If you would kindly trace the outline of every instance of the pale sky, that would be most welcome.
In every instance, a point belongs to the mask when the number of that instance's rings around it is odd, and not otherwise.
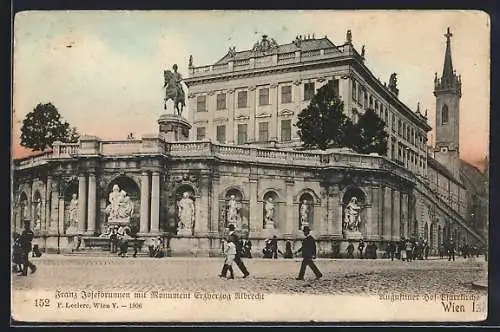
[[[399,98],[413,110],[420,101],[422,111],[428,109],[429,122],[433,127],[435,110],[434,85],[434,71],[440,76],[443,68],[446,28],[450,27],[453,34],[452,41],[453,67],[462,78],[460,142],[462,158],[475,164],[488,153],[489,140],[490,94],[490,21],[487,14],[476,11],[321,11],[95,11],[23,12],[16,15],[14,26],[14,157],[26,155],[26,151],[19,148],[19,127],[26,114],[39,103],[53,102],[64,119],[78,128],[81,133],[98,136],[103,139],[125,139],[129,131],[138,136],[157,132],[157,120],[163,111],[163,70],[177,63],[181,74],[187,78],[188,55],[193,55],[195,66],[212,64],[225,55],[230,46],[235,46],[237,51],[250,49],[265,33],[281,44],[290,42],[299,34],[315,34],[316,38],[326,36],[335,44],[343,44],[347,29],[352,30],[353,44],[359,50],[365,45],[367,66],[384,83],[394,71],[398,74]]]

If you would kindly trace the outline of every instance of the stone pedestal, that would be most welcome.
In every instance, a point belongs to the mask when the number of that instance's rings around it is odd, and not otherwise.
[[[361,239],[363,239],[363,235],[358,231],[345,231],[344,234],[344,239],[349,240],[354,240],[358,241]]]
[[[159,128],[160,135],[165,139],[163,140],[170,142],[181,141],[185,141],[189,139],[189,132],[192,127],[186,119],[181,116],[176,115],[172,114],[162,114],[158,120]]]
[[[191,236],[193,235],[193,231],[194,230],[185,228],[183,229],[179,229],[177,233],[177,236]]]

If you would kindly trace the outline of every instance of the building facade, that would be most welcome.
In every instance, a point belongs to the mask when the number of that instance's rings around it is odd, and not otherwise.
[[[378,81],[364,64],[365,51],[358,53],[352,45],[352,35],[349,30],[344,44],[337,46],[326,38],[298,37],[291,43],[281,45],[265,35],[249,50],[238,52],[233,48],[214,65],[197,67],[190,62],[190,73],[187,79],[189,115],[188,120],[160,119],[159,134],[121,141],[103,141],[96,137],[83,136],[77,144],[54,144],[54,150],[14,162],[14,201],[12,217],[12,228],[19,230],[23,221],[30,221],[37,232],[39,245],[47,250],[65,251],[72,247],[76,233],[90,239],[104,235],[108,225],[125,220],[145,238],[163,236],[172,255],[219,255],[222,236],[231,222],[254,243],[254,252],[260,254],[266,238],[276,234],[280,240],[301,241],[301,227],[309,224],[318,240],[320,256],[331,256],[335,246],[345,247],[349,241],[363,239],[376,242],[383,252],[388,242],[408,238],[427,238],[434,252],[449,239],[484,245],[485,235],[473,226],[482,213],[470,210],[485,208],[471,202],[479,197],[472,185],[478,179],[469,175],[464,185],[463,172],[455,169],[455,161],[459,166],[457,125],[459,117],[460,82],[451,65],[451,34],[448,32],[443,77],[435,80],[437,104],[449,118],[436,131],[436,150],[428,152],[427,134],[431,129],[419,108],[413,111],[398,100],[397,75],[392,75],[388,85]],[[386,156],[357,154],[347,149],[305,151],[295,148],[300,145],[295,124],[299,112],[306,107],[316,90],[330,81],[344,104],[344,110],[354,121],[370,107],[386,122],[390,148]],[[169,135],[168,131],[179,127],[187,137]],[[124,204],[114,206],[115,197]]]

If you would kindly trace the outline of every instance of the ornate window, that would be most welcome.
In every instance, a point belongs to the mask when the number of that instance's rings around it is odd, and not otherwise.
[[[259,105],[269,105],[269,88],[262,88],[260,89],[259,90]]]
[[[247,141],[247,131],[248,125],[246,124],[238,124],[237,131],[238,129],[237,144],[240,145],[245,144]]]
[[[292,101],[292,86],[290,85],[286,85],[288,86],[282,86],[281,89],[281,102],[282,104],[287,103],[291,103]]]
[[[224,93],[219,93],[221,94],[217,94],[217,110],[222,110],[226,109],[226,94]]]
[[[259,131],[259,141],[262,142],[267,142],[269,139],[268,122],[260,122],[258,127]]]
[[[204,95],[202,96],[197,96],[197,112],[205,112],[207,111],[206,102],[206,96]]]
[[[197,127],[196,134],[197,132],[197,140],[203,140],[206,136],[206,128],[204,127]]]
[[[216,127],[216,137],[218,142],[221,143],[225,143],[226,139],[226,126],[224,125],[220,125]]]
[[[339,92],[339,80],[337,79],[333,79],[335,80],[329,80],[328,83],[329,84],[331,85],[335,96],[338,97],[340,95]]]
[[[304,86],[304,100],[311,100],[314,95],[315,91],[315,87],[314,82],[310,82],[312,83],[305,83]]]
[[[284,141],[290,141],[291,139],[291,120],[287,119],[288,120],[281,120],[281,140]]]
[[[237,107],[240,108],[246,108],[247,106],[247,99],[248,101],[247,95],[247,91],[239,91],[238,94],[238,102]]]
[[[443,125],[448,124],[449,120],[449,111],[447,105],[445,105],[442,107],[441,114],[441,124]]]
[[[353,79],[352,84],[352,98],[353,100],[357,100],[357,84]]]

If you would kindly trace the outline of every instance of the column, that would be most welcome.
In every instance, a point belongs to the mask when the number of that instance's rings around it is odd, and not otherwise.
[[[65,220],[64,219],[65,215],[64,202],[64,196],[60,196],[58,202],[58,225],[57,230],[58,234],[64,234],[64,224]]]
[[[88,218],[87,233],[93,235],[96,229],[96,175],[92,173],[89,174],[88,195],[88,211],[87,209]]]
[[[150,233],[159,233],[159,197],[160,193],[159,172],[155,170],[152,174],[151,203],[151,224]]]
[[[58,201],[59,197],[58,188],[58,183],[53,182],[52,187],[52,189],[50,197],[51,202],[50,203],[50,216],[49,233],[53,234],[57,233],[58,225],[58,220],[59,216],[58,215],[59,205]]]
[[[279,94],[278,84],[274,83],[275,84],[271,84],[269,90],[270,104],[272,108],[271,112],[271,116],[269,126],[269,141],[279,141],[278,128],[278,108],[279,110],[278,101],[279,103],[278,92]]]
[[[409,236],[409,226],[408,205],[408,194],[404,193],[401,193],[401,221],[403,229],[403,234],[407,239]]]
[[[52,178],[49,174],[49,176],[47,176],[46,188],[45,199],[45,216],[44,221],[42,227],[42,231],[46,232],[50,227],[51,219],[51,215],[50,211],[51,207],[51,200],[52,182]]]
[[[333,185],[335,186],[327,188],[327,198],[328,202],[327,206],[328,212],[327,210],[328,229],[329,233],[336,238],[341,238],[342,234],[342,205],[340,204],[339,191],[338,185]]]
[[[282,229],[285,237],[291,237],[295,229],[298,229],[298,224],[297,215],[295,212],[296,209],[293,203],[293,185],[294,185],[293,181],[286,181],[286,225]],[[315,218],[317,216],[313,214]]]
[[[398,190],[394,190],[393,195],[393,213],[392,232],[391,237],[392,241],[398,241],[400,238],[400,229],[401,217],[400,202],[401,198],[400,197],[400,193]]]
[[[249,198],[250,210],[249,208],[250,214],[250,232],[253,233],[260,231],[262,228],[260,216],[262,216],[262,210],[258,210],[258,206],[257,201],[258,197],[257,186],[257,179],[250,179],[250,189]]]
[[[218,175],[214,175],[212,179],[212,186],[211,217],[209,221],[209,228],[208,226],[209,235],[215,236],[218,232],[219,220],[220,216],[219,205],[219,195],[220,179]]]
[[[383,231],[382,236],[383,234],[383,239],[387,241],[391,240],[392,224],[392,188],[388,187],[384,187],[384,212]]]
[[[86,220],[86,178],[84,174],[80,174],[79,176],[78,197],[78,214],[79,212],[78,219],[78,228],[80,233],[84,233],[86,229],[86,224],[85,226]]]
[[[232,89],[228,90],[227,99],[228,119],[226,131],[226,140],[227,144],[234,144],[237,139],[235,135],[235,129],[234,131],[235,123],[235,114],[236,104],[235,99],[237,99],[237,93]]]
[[[207,175],[205,175],[200,178],[200,196],[195,204],[196,204],[196,210],[197,212],[195,216],[195,224],[194,226],[196,235],[207,235],[211,218],[211,200],[212,200],[210,184],[210,177]]]
[[[378,230],[379,218],[380,201],[379,192],[379,186],[375,186],[370,188],[372,192],[371,193],[372,199],[371,204],[368,208],[367,215],[367,230],[366,228],[367,237],[374,240],[378,239],[377,228]]]
[[[141,175],[141,185],[140,208],[140,228],[139,233],[147,233],[149,224],[149,176],[148,172],[143,171]]]

